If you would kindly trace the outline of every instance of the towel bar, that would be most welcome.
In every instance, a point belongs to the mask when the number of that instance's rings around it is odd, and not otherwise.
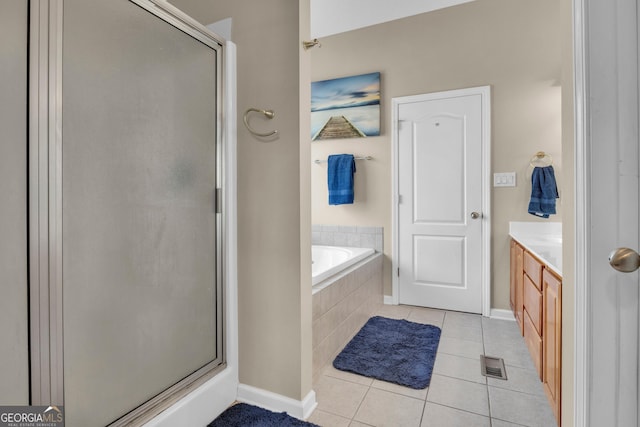
[[[371,156],[365,156],[361,157],[354,157],[355,160],[371,160],[374,158]],[[327,162],[327,160],[323,160],[318,159],[314,160],[315,165],[316,164],[319,164]]]

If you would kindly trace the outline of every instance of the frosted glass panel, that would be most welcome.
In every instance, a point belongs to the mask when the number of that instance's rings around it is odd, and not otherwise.
[[[1,228],[0,255],[0,362],[0,405],[29,405],[29,355],[27,251],[27,70],[28,2],[24,1],[0,1],[0,220]]]
[[[464,221],[464,160],[465,130],[463,117],[436,116],[415,125],[413,145],[414,173],[414,222],[447,222],[458,223]]]
[[[127,0],[64,0],[63,63],[63,226],[64,380],[66,414],[69,426],[105,426],[221,355],[216,343],[216,215],[213,207],[216,178],[216,52]]]

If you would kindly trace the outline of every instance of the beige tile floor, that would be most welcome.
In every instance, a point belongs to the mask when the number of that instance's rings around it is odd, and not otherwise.
[[[377,315],[436,325],[443,328],[430,386],[423,390],[416,390],[377,380],[340,371],[328,366],[314,386],[319,406],[308,420],[324,427],[360,426],[393,427],[466,427],[487,426],[498,427],[531,426],[551,427],[557,425],[524,342],[514,322],[490,319],[477,315],[407,306],[382,306]],[[480,374],[479,354],[502,357],[505,362],[508,380],[488,379]]]

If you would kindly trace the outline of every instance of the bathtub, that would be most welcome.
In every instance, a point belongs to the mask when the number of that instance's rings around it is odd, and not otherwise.
[[[314,286],[347,268],[375,253],[375,249],[369,248],[337,247],[333,246],[324,246],[312,245],[312,285]]]

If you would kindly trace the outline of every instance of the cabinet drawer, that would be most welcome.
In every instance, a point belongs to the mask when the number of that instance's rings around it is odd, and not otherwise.
[[[543,265],[528,252],[526,250],[524,253],[524,269],[525,273],[529,276],[534,285],[541,291],[542,273]]]
[[[527,312],[525,310],[524,317],[524,339],[531,355],[540,379],[542,380],[542,340],[540,336],[537,332]]]
[[[525,274],[524,279],[524,307],[528,314],[538,334],[542,336],[542,294],[528,277]]]

